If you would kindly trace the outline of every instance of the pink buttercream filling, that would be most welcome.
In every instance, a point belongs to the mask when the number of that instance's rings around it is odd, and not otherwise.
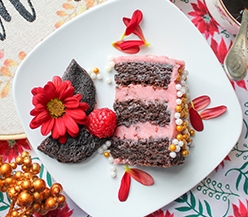
[[[161,127],[157,125],[152,125],[151,123],[147,122],[143,123],[133,124],[129,127],[127,127],[123,125],[119,126],[115,129],[114,136],[114,137],[118,137],[121,139],[128,139],[137,141],[137,140],[142,138],[145,139],[149,139],[150,137],[157,138],[165,138],[167,137],[172,138],[176,133],[177,132],[175,126],[176,126],[174,122],[169,125],[168,125],[165,127]]]

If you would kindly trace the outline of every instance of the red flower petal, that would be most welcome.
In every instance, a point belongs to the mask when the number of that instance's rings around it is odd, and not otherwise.
[[[44,93],[48,101],[49,101],[55,98],[56,97],[56,93],[55,91],[56,89],[53,83],[49,81],[44,87]]]
[[[35,105],[40,104],[46,105],[48,101],[47,100],[47,99],[44,94],[40,93],[39,93],[34,96],[32,101],[33,105],[37,106]]]
[[[43,88],[41,87],[35,87],[37,88],[33,88],[31,91],[32,94],[35,95],[39,93],[43,93]]]
[[[64,136],[60,136],[58,139],[61,144],[62,144],[66,143],[67,139],[67,135],[66,132]]]
[[[206,109],[200,113],[201,118],[205,120],[211,119],[219,116],[225,112],[226,112],[227,108],[227,107],[223,105],[221,106],[214,107],[212,108]]]
[[[204,129],[203,122],[200,115],[191,107],[189,110],[190,117],[190,121],[193,128],[197,131],[202,131]]]
[[[76,95],[72,96],[80,102],[82,99],[82,95],[80,94],[74,94]]]
[[[74,119],[78,120],[82,120],[86,118],[86,115],[84,111],[78,108],[74,109],[68,109],[66,110],[66,114],[68,115]]]
[[[64,104],[66,108],[77,108],[79,106],[79,102],[76,98],[72,97],[69,97],[64,100]]]
[[[138,46],[133,47],[123,50],[120,46],[121,43],[123,43],[123,41],[118,41],[111,44],[117,49],[123,52],[131,54],[135,54],[139,52],[140,51],[140,47]]]
[[[152,177],[147,173],[141,170],[134,168],[133,168],[129,170],[128,171],[132,177],[133,178],[137,181],[144,185],[149,186],[154,184],[154,181]]]
[[[46,110],[46,106],[42,104],[37,104],[35,107],[34,111],[38,113],[42,112],[42,111]]]
[[[58,76],[54,76],[52,79],[52,81],[55,87],[58,88],[62,82],[61,78]]]
[[[125,172],[122,178],[120,188],[118,193],[118,197],[121,202],[123,202],[127,200],[129,193],[130,186],[131,182],[131,178],[129,172],[125,171]]]
[[[209,96],[205,95],[198,97],[192,100],[193,105],[195,110],[198,111],[199,111],[207,107],[209,104],[211,100]]]
[[[56,120],[55,118],[55,123],[53,128],[52,131],[52,136],[54,139],[58,139],[60,135],[59,134],[58,130],[56,126]]]
[[[126,30],[123,36],[122,35],[122,39],[126,36],[127,36],[134,32],[137,26],[138,26],[142,19],[143,15],[141,11],[140,10],[136,10],[136,12],[135,10],[130,21],[127,26]]]
[[[87,125],[88,121],[87,123],[87,119],[83,119],[85,120],[75,120],[78,124],[85,125]]]
[[[70,115],[64,114],[63,117],[62,117],[68,132],[69,134],[69,131],[73,133],[74,134],[78,134],[79,130],[79,128],[77,124],[74,119],[69,116]]]
[[[37,123],[36,121],[37,117],[34,117],[30,123],[30,128],[33,129],[37,128],[42,125],[40,124],[42,123]]]
[[[42,124],[50,119],[51,117],[48,111],[49,110],[45,110],[43,111],[36,116],[36,121],[39,125],[39,123]]]
[[[134,31],[132,32],[139,37],[142,41],[144,41],[146,46],[150,45],[146,42],[146,41],[143,34],[142,30],[139,25],[138,25]],[[131,20],[130,18],[124,17],[123,16],[123,21],[126,26],[128,25]]]
[[[126,50],[133,47],[141,46],[145,44],[145,42],[141,40],[131,40],[127,41],[122,41],[124,42],[120,43],[120,47],[122,50]]]
[[[64,119],[62,117],[58,117],[60,118],[57,118],[55,123],[55,127],[57,127],[58,132],[60,136],[64,136],[66,133],[66,126],[64,122]]]
[[[35,116],[39,114],[39,112],[38,112],[34,109],[30,111],[30,115]]]
[[[72,97],[74,93],[74,87],[71,86],[69,87],[59,96],[60,100],[67,99],[65,98]]]
[[[83,102],[84,103],[79,103],[79,108],[85,111],[89,108],[89,105],[88,104]]]
[[[42,135],[46,135],[50,132],[51,132],[54,126],[55,121],[54,118],[50,118],[48,121],[42,124],[41,131]]]
[[[68,88],[68,84],[66,82],[62,82],[58,88],[56,88],[56,95],[57,95],[60,100],[62,98],[59,98],[63,95],[64,91]]]

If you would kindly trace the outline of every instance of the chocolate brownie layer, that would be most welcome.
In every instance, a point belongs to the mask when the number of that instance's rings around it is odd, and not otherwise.
[[[117,126],[124,125],[128,127],[132,124],[135,124],[139,122],[146,123],[144,122],[149,122],[154,125],[158,125],[162,127],[167,126],[170,122],[170,111],[167,111],[167,102],[159,102],[157,99],[154,103],[150,102],[146,103],[139,100],[131,99],[133,100],[125,101],[116,101],[113,106],[116,113],[117,119]]]
[[[72,85],[75,89],[75,93],[73,94],[78,94],[78,93],[82,95],[82,99],[81,102],[85,102],[88,103],[89,107],[86,111],[86,114],[89,115],[93,110],[95,106],[96,102],[96,92],[94,83],[86,71],[73,59],[64,73],[62,77],[63,81],[67,80],[71,81]]]
[[[118,85],[126,86],[130,84],[140,84],[144,86],[149,85],[154,85],[154,86],[163,88],[167,89],[169,82],[170,84],[170,79],[173,67],[174,66],[166,64],[160,63],[142,62],[138,62],[132,61],[134,62],[124,62],[116,63],[114,68],[119,73],[115,75],[115,80]]]
[[[47,137],[38,147],[38,151],[39,150],[53,158],[57,159],[59,162],[66,163],[76,163],[84,161],[90,157],[104,142],[105,141],[101,139],[90,134],[88,130],[81,127],[79,132],[79,136],[77,137],[71,137],[69,134],[65,144],[61,144],[58,140],[52,138],[52,136]]]
[[[168,150],[169,142],[168,138],[160,139],[141,139],[137,141],[127,140],[118,140],[114,138],[112,141],[112,144],[110,148],[110,152],[114,159],[118,159],[128,161],[127,163],[131,165],[154,166],[166,167],[178,165],[184,163],[185,158],[179,153],[175,158],[171,158],[169,154],[171,152]]]

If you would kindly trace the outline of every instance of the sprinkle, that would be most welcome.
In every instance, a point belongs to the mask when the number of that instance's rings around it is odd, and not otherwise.
[[[171,158],[175,158],[176,157],[176,153],[174,152],[170,152],[170,156]]]
[[[116,177],[116,172],[112,171],[111,173],[110,171],[110,175],[113,179],[114,178]]]
[[[110,61],[109,64],[109,66],[114,67],[115,66],[115,62],[114,61]]]
[[[91,73],[93,74],[90,74],[90,76],[94,81],[96,79],[97,75],[95,73]]]
[[[112,71],[112,68],[109,64],[106,68],[107,71],[110,72]]]
[[[108,84],[111,84],[112,82],[110,78],[107,78],[106,81]]]
[[[97,75],[97,79],[100,80],[102,79],[102,74],[98,73]]]

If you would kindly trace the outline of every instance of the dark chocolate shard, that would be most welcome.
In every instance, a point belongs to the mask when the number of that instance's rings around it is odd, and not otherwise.
[[[38,150],[59,161],[59,162],[66,163],[77,163],[82,162],[91,157],[94,152],[104,143],[104,140],[97,137],[91,134],[90,133],[86,128],[82,127],[81,127],[79,132],[79,136],[77,137],[71,137],[69,134],[65,144],[61,144],[58,140],[52,138],[52,136],[47,137],[38,147]]]
[[[89,115],[93,110],[95,106],[96,102],[96,91],[94,83],[86,71],[73,59],[67,68],[62,77],[62,81],[68,80],[71,81],[72,85],[75,89],[75,93],[73,94],[78,94],[78,93],[82,95],[82,99],[81,102],[85,102],[88,103],[89,107],[86,111],[86,114]]]

